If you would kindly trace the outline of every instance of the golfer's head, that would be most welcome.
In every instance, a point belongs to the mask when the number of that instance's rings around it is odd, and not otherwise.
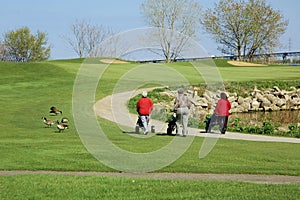
[[[178,90],[178,94],[183,94],[184,93],[184,89],[183,88],[179,88]]]
[[[142,95],[143,97],[147,97],[147,91],[142,91]]]

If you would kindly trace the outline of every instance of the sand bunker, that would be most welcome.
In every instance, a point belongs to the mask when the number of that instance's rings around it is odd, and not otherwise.
[[[130,62],[128,62],[119,60],[111,59],[101,59],[100,61],[104,63],[111,64],[126,64]]]
[[[266,66],[268,65],[260,64],[250,63],[246,62],[236,61],[228,61],[229,64],[236,66]]]

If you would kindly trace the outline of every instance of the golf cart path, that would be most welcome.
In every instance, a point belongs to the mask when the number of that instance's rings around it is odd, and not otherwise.
[[[94,105],[94,110],[96,115],[106,119],[117,123],[123,126],[132,127],[133,132],[137,119],[137,115],[130,114],[127,107],[127,103],[130,98],[141,92],[139,89],[138,91],[132,92],[132,91],[115,94],[106,97],[98,101]],[[246,134],[232,132],[228,132],[224,135],[218,134],[204,133],[203,134],[204,130],[193,128],[189,128],[189,136],[209,137],[222,138],[240,140],[256,141],[269,142],[281,142],[296,143],[300,143],[300,139],[298,138],[279,137],[262,135]],[[154,125],[157,132],[166,133],[167,123],[163,123],[163,122],[151,119],[149,126]]]
[[[143,172],[91,172],[67,171],[29,171],[19,170],[21,171],[15,170],[17,171],[0,171],[0,176],[30,175],[57,175],[80,176],[94,176],[117,177],[122,177],[134,179],[140,178],[147,179],[175,180],[190,180],[213,181],[231,181],[246,182],[262,184],[300,184],[300,176],[275,175],[268,175],[246,174],[224,174],[190,173],[182,173],[178,172],[174,173],[160,172],[161,173],[151,172],[147,173]]]

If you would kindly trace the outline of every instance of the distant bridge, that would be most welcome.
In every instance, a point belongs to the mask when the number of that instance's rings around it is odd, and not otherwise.
[[[300,56],[300,51],[285,51],[283,52],[277,52],[271,53],[268,55],[273,56],[278,56],[283,57],[292,56],[290,57]]]
[[[287,60],[289,58],[295,58],[299,57],[299,61],[297,62],[300,62],[300,51],[284,51],[282,52],[277,52],[261,54],[256,54],[255,53],[254,58],[265,58],[270,57],[268,58],[275,57],[280,58],[284,63],[288,63]],[[221,58],[225,59],[236,60],[237,59],[237,55],[224,55],[222,56],[213,56],[209,57],[193,58],[180,58],[176,59],[176,62],[186,62],[200,60],[212,58]],[[150,62],[157,63],[161,62],[165,62],[165,60],[163,59],[153,59],[149,60],[142,60],[136,61],[141,63]]]
[[[267,57],[279,57],[283,59],[284,60],[286,60],[289,56],[289,58],[294,57],[300,57],[300,51],[285,51],[281,52],[276,52],[260,54],[256,54],[255,53],[254,58]],[[228,58],[230,59],[237,58],[237,55],[228,55],[226,56],[216,56],[216,58]]]

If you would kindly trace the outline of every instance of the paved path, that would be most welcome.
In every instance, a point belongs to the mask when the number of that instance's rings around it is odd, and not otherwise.
[[[134,130],[135,124],[137,119],[137,115],[131,114],[128,111],[126,103],[130,98],[141,91],[136,91],[135,93],[131,92],[127,92],[116,94],[112,96],[108,96],[102,99],[95,103],[94,109],[97,115],[101,117],[117,123],[124,126],[133,127],[132,130]],[[224,135],[218,134],[200,133],[204,131],[204,130],[189,128],[189,135],[197,136],[202,137],[215,137],[222,138],[239,140],[260,141],[277,142],[300,143],[300,139],[298,138],[277,137],[271,136],[257,135],[228,132]],[[165,123],[151,119],[150,121],[151,125],[155,125],[156,132],[166,133],[167,123]]]
[[[221,181],[232,181],[247,182],[263,184],[300,184],[300,176],[271,175],[266,175],[244,174],[212,174],[190,173],[138,173],[120,172],[122,173],[114,172],[85,172],[63,171],[0,171],[0,176],[26,175],[49,175],[47,174],[56,175],[61,175],[84,176],[95,176],[118,177],[123,177],[135,179],[136,178],[156,179],[173,180],[200,180]]]

